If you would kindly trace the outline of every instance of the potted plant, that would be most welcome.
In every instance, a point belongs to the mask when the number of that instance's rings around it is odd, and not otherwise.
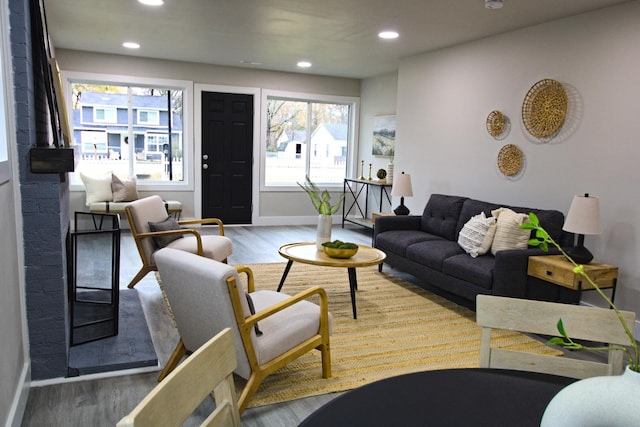
[[[322,251],[323,247],[322,244],[331,240],[332,216],[339,208],[344,199],[345,195],[341,193],[339,200],[335,205],[331,205],[331,196],[327,189],[321,191],[310,179],[307,175],[304,183],[297,183],[309,196],[313,205],[319,214],[316,241],[317,250]]]
[[[615,426],[640,425],[640,413],[636,404],[640,399],[640,351],[630,326],[626,322],[615,304],[586,273],[583,265],[576,263],[548,233],[540,224],[539,220],[535,214],[529,213],[529,221],[519,228],[535,231],[535,237],[529,240],[529,245],[538,247],[546,252],[551,244],[574,266],[573,271],[589,282],[598,293],[616,313],[624,330],[630,341],[630,349],[625,347],[589,347],[573,341],[565,329],[561,319],[558,320],[557,327],[561,337],[555,337],[549,340],[549,344],[561,346],[568,349],[577,350],[585,349],[615,351],[626,351],[629,361],[623,375],[617,376],[591,377],[574,383],[566,387],[555,396],[546,408],[541,424],[544,427],[560,425],[565,426],[591,426],[602,425]]]

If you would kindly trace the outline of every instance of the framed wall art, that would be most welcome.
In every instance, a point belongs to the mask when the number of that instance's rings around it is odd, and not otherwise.
[[[374,116],[373,129],[372,154],[375,156],[394,157],[396,128],[396,115],[393,115]]]

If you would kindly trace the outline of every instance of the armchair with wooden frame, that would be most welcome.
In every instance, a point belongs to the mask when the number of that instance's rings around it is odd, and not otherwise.
[[[215,410],[203,421],[202,426],[240,426],[240,415],[237,403],[234,383],[232,374],[237,364],[232,332],[228,327],[212,338],[191,355],[188,360],[171,373],[164,381],[159,384],[128,414],[117,423],[117,427],[135,427],[180,426],[211,393],[215,399]]]
[[[239,366],[234,373],[247,380],[239,399],[239,407],[241,413],[266,377],[311,350],[318,349],[321,353],[322,378],[329,378],[331,374],[329,340],[332,324],[326,293],[322,287],[314,286],[293,296],[270,290],[255,290],[253,272],[246,266],[234,267],[186,252],[170,248],[158,250],[155,257],[163,286],[173,313],[180,336],[180,340],[160,375],[159,382],[175,368],[187,353],[195,350],[221,330],[228,327],[233,330]],[[319,300],[318,304],[306,300],[312,297]],[[247,290],[242,288],[246,282]]]
[[[491,329],[503,329],[547,336],[558,336],[557,323],[560,318],[568,335],[574,340],[602,343],[617,347],[628,346],[630,342],[614,310],[610,309],[487,295],[478,295],[476,301],[476,322],[482,329],[480,356],[480,368],[497,368],[521,370],[552,374],[581,379],[594,376],[615,375],[621,374],[624,368],[623,364],[624,352],[620,350],[609,350],[607,363],[572,358],[543,355],[513,351],[491,347]],[[626,311],[620,312],[629,326],[635,323],[635,313]]]
[[[169,217],[161,197],[155,195],[131,202],[125,208],[132,235],[136,244],[142,263],[142,267],[127,286],[132,288],[151,271],[157,271],[155,260],[155,253],[160,248],[157,242],[163,241],[161,245],[193,253],[225,263],[232,252],[232,244],[230,239],[224,236],[224,227],[222,221],[217,218],[212,218],[174,221]],[[204,235],[194,228],[179,228],[191,225],[217,225],[218,235]],[[166,231],[152,231],[150,224],[154,224],[158,228]]]

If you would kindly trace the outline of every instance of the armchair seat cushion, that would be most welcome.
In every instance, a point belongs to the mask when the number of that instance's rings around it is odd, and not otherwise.
[[[259,321],[260,329],[264,334],[254,339],[255,350],[259,365],[265,364],[293,347],[318,334],[320,326],[320,307],[308,301],[303,301]],[[250,294],[257,312],[270,307],[289,298],[289,295],[274,291],[260,290]],[[329,332],[332,333],[332,320],[331,313],[329,313]]]
[[[213,235],[203,235],[201,236],[204,255],[207,258],[219,260],[223,260],[229,257],[232,253],[232,242],[228,237]],[[186,233],[183,238],[176,239],[165,246],[167,247],[192,253],[197,255],[197,241],[196,237]],[[152,259],[155,262],[154,258],[155,252],[152,255]]]

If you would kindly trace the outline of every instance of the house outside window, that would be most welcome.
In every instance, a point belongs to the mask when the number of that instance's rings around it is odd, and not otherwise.
[[[275,93],[267,93],[264,100],[266,121],[264,125],[265,139],[263,147],[264,172],[262,186],[264,190],[292,187],[298,189],[297,182],[303,182],[308,175],[313,182],[327,186],[342,186],[345,177],[350,175],[353,167],[353,154],[355,138],[357,99],[349,97],[334,97],[314,95]]]
[[[139,124],[143,124],[152,125],[156,126],[159,125],[159,111],[142,110],[138,110],[137,113],[138,113],[137,122]]]
[[[117,110],[114,108],[97,107],[97,106],[93,108],[94,114],[94,121],[98,123],[117,123]]]
[[[79,161],[71,178],[71,184],[82,185],[79,173],[95,176],[111,173],[123,178],[135,176],[139,185],[165,185],[171,183],[189,186],[185,165],[185,156],[193,156],[184,143],[185,97],[186,87],[130,84],[109,82],[108,77],[99,82],[70,77],[68,81],[72,143],[79,152]]]

